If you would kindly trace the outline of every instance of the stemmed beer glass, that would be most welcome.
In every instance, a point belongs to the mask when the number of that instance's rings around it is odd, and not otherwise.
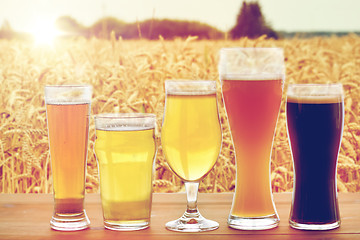
[[[197,232],[213,230],[219,227],[219,223],[204,218],[197,209],[197,198],[199,183],[210,171],[213,167],[219,155],[222,138],[222,134],[219,119],[216,94],[216,82],[204,80],[169,80],[165,82],[166,99],[161,138],[163,150],[168,163],[175,174],[182,179],[185,183],[187,199],[187,208],[183,216],[176,220],[167,223],[166,228],[170,230],[184,232]]]

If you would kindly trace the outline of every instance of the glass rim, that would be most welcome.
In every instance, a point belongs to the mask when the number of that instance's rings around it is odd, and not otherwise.
[[[178,80],[165,80],[165,92],[166,94],[177,95],[205,95],[212,94],[216,93],[217,85],[216,80],[188,80],[180,79]]]
[[[244,73],[229,73],[221,75],[220,76],[220,81],[223,82],[224,80],[241,81],[254,81],[259,80],[257,81],[271,80],[275,80],[280,79],[283,81],[285,81],[285,73],[258,73],[254,74]]]
[[[220,80],[226,79],[229,80],[270,80],[276,78],[280,78],[285,79],[285,63],[284,48],[278,47],[263,47],[265,48],[257,47],[232,47],[228,48],[221,48],[219,54],[219,59],[218,68]]]
[[[280,47],[225,47],[220,49],[220,53],[222,51],[239,50],[277,50],[284,51],[284,48]]]
[[[190,80],[182,79],[167,79],[169,80],[165,80],[165,83],[192,83],[196,84],[201,83],[208,84],[212,83],[216,83],[216,80],[211,80],[207,79],[201,80],[194,80],[188,79]]]
[[[341,83],[289,83],[288,85],[289,87],[292,86],[290,87],[305,86],[303,87],[308,86],[316,87],[327,86],[339,86],[343,87],[343,84]]]
[[[287,99],[286,102],[292,102],[317,103],[329,103],[343,101],[344,97],[344,93],[343,84],[339,83],[302,83],[297,83],[293,84],[289,84],[286,95]]]
[[[342,95],[344,94],[343,85],[342,83],[290,83],[292,84],[288,84],[288,88],[287,95],[298,96],[311,96],[315,95],[327,96]],[[329,91],[325,92],[324,90],[321,94],[309,91],[312,89],[316,90],[320,89],[323,89],[332,90],[331,92]],[[293,90],[296,89],[303,89],[308,91],[304,91],[301,93],[295,93],[288,90]],[[339,91],[334,91],[337,90]]]
[[[152,113],[100,113],[93,116],[95,117],[93,118],[98,119],[133,119],[152,118],[156,119],[156,114]]]
[[[54,104],[65,105],[89,103],[91,102],[93,87],[92,89],[92,85],[86,84],[67,84],[63,85],[46,85],[44,88],[45,96],[45,104]]]
[[[67,84],[63,85],[45,85],[45,88],[92,88],[92,85],[86,84],[80,85],[82,84]]]
[[[95,130],[114,131],[144,130],[151,129],[155,129],[157,120],[156,119],[156,115],[152,113],[101,113],[94,116],[95,126]]]

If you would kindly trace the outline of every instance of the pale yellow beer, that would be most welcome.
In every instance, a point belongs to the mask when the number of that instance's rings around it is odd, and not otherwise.
[[[136,228],[140,229],[148,226],[150,221],[151,206],[152,200],[152,181],[153,163],[156,151],[155,138],[155,125],[149,126],[123,126],[115,125],[101,126],[101,124],[97,124],[96,129],[95,151],[99,165],[100,185],[104,222],[105,227],[114,230],[131,230]],[[99,114],[95,121],[104,121],[108,115],[103,115],[103,120]]]
[[[205,176],[213,167],[218,157],[221,145],[221,132],[218,115],[216,93],[202,93],[195,95],[191,94],[187,95],[183,94],[177,95],[168,94],[166,100],[164,123],[163,123],[161,140],[166,159],[172,170],[182,179],[188,181],[194,181],[199,180]]]

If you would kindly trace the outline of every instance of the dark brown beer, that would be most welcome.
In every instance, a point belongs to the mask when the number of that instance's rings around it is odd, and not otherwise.
[[[293,98],[288,96],[287,103],[287,123],[290,140],[294,166],[295,176],[294,193],[290,221],[299,224],[330,224],[338,222],[340,219],[338,205],[336,183],[336,175],[337,159],[342,135],[344,110],[343,107],[343,100],[337,96],[335,97],[319,97]]]

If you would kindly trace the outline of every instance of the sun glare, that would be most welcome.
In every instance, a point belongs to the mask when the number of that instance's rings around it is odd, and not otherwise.
[[[52,46],[56,37],[60,35],[60,32],[55,28],[55,24],[54,21],[50,21],[49,19],[39,19],[33,24],[32,28],[31,32],[30,32],[34,39],[35,44],[38,45],[45,45]]]

